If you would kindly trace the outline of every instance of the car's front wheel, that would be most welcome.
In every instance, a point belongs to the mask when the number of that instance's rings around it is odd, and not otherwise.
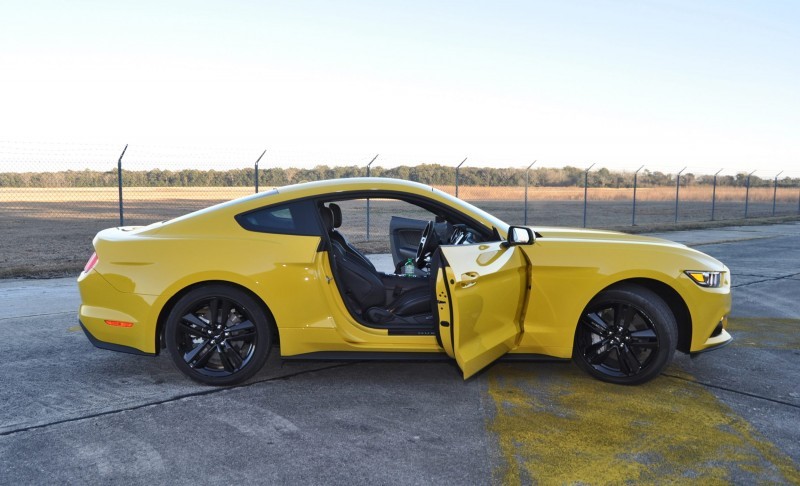
[[[234,385],[252,377],[266,362],[272,343],[269,321],[260,305],[248,294],[238,289],[218,284],[213,284],[193,289],[180,298],[173,307],[167,318],[165,332],[166,347],[176,367],[190,378],[207,385]]]
[[[668,305],[655,293],[643,287],[634,285],[624,285],[601,292],[588,304],[581,317],[576,330],[573,353],[573,358],[577,365],[598,379],[613,383],[631,385],[643,383],[660,374],[672,358],[677,342],[677,324],[674,316]]]

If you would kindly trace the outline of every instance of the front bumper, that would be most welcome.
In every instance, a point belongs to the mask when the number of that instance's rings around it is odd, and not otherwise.
[[[727,324],[727,316],[722,318],[715,328],[710,337],[706,340],[701,349],[691,352],[689,356],[695,356],[702,353],[715,350],[725,346],[731,343],[733,339],[731,335],[727,332],[725,328]]]
[[[683,294],[690,311],[692,326],[692,336],[689,354],[695,354],[719,348],[729,343],[732,339],[731,335],[726,331],[728,316],[731,310],[732,300],[730,290],[730,282],[729,271],[725,268],[723,285],[719,288],[704,288],[695,284],[687,277],[680,279],[685,287]]]

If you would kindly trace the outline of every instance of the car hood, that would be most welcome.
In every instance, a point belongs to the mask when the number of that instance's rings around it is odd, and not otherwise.
[[[600,230],[554,227],[537,227],[532,229],[537,233],[537,242],[548,247],[569,247],[572,257],[577,253],[585,255],[596,255],[598,250],[616,247],[624,250],[629,257],[635,253],[647,255],[647,259],[658,258],[665,258],[669,255],[684,259],[680,265],[687,269],[702,269],[728,271],[722,262],[704,253],[680,243],[648,236],[627,234],[618,232]]]
[[[530,227],[536,232],[537,236],[549,240],[594,241],[616,242],[623,243],[641,243],[662,245],[678,247],[686,247],[685,245],[664,239],[640,235],[635,235],[612,231],[587,229],[556,227]]]

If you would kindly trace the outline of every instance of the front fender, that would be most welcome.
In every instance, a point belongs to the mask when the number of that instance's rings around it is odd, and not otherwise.
[[[581,314],[589,302],[601,291],[617,283],[634,279],[644,279],[661,283],[673,289],[687,305],[693,322],[703,322],[702,334],[715,318],[715,325],[729,308],[729,287],[718,289],[701,289],[682,273],[687,269],[726,269],[721,263],[706,255],[680,245],[632,242],[553,239],[539,238],[533,246],[524,248],[532,264],[531,294],[524,324],[525,333],[516,352],[544,354],[564,358],[571,357],[575,329]],[[700,336],[693,325],[692,350],[696,348],[698,342],[705,342],[709,335]]]

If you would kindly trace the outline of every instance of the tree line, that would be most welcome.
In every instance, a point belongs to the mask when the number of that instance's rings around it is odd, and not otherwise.
[[[254,186],[255,168],[224,170],[206,170],[186,169],[173,171],[157,169],[133,171],[123,170],[123,185],[129,187],[217,187]],[[38,172],[0,172],[0,187],[105,187],[118,185],[117,170],[98,171],[88,170],[78,171]],[[367,176],[364,166],[334,166],[319,165],[313,168],[259,168],[259,186],[279,186],[309,181]],[[415,166],[402,166],[391,168],[373,167],[370,176],[395,178],[419,182],[430,185],[456,185],[456,171],[453,167],[436,164],[423,164]],[[458,174],[458,184],[465,186],[524,186],[526,181],[526,169],[515,168],[462,167]],[[585,169],[567,166],[562,168],[537,168],[527,171],[530,186],[561,187],[584,187]],[[623,188],[634,187],[634,173],[601,169],[588,172],[588,185],[592,187]],[[644,169],[636,176],[639,187],[656,186],[675,186],[677,175]],[[713,183],[713,175],[681,174],[681,186],[708,185]],[[743,187],[747,182],[747,173],[717,176],[717,185]],[[750,179],[750,187],[772,186],[773,181],[753,175]],[[785,178],[778,180],[779,187],[800,186],[800,178]]]

